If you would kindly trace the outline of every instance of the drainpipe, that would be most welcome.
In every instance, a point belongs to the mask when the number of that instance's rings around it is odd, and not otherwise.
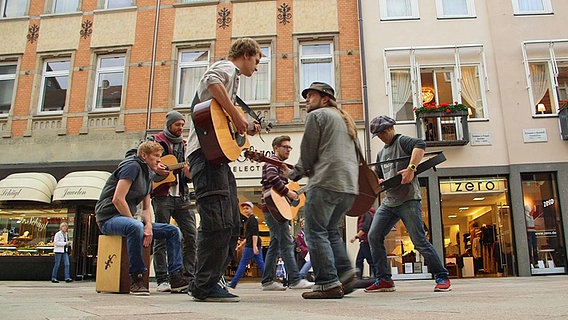
[[[364,154],[368,164],[371,160],[371,148],[370,143],[369,124],[370,120],[369,117],[368,102],[367,83],[366,70],[365,53],[364,44],[363,27],[362,8],[361,0],[358,0],[358,15],[359,29],[360,49],[362,76],[363,101],[364,115],[364,123],[365,127],[364,140],[365,150]]]
[[[159,20],[160,6],[160,0],[156,0],[156,11],[154,31],[152,48],[151,67],[149,85],[148,103],[147,112],[147,122],[145,134],[145,139],[150,129],[151,115],[152,103],[153,95],[154,79],[155,67],[156,55],[157,41]]]

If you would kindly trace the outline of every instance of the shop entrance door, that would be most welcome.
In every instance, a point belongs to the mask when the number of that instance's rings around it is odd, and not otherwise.
[[[96,262],[98,239],[100,232],[96,222],[93,208],[85,207],[77,207],[76,232],[77,232],[76,241],[77,241],[76,248],[77,252],[76,255],[77,259],[76,270],[77,277],[85,279],[90,278],[94,278],[96,275]]]
[[[447,267],[452,277],[481,277],[514,276],[515,272],[511,222],[508,193],[508,182],[506,178],[496,177],[475,177],[477,178],[444,179],[440,180],[445,261]]]

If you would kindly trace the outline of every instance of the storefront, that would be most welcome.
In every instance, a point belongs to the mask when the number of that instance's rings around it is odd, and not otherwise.
[[[111,173],[96,171],[71,172],[58,182],[51,174],[34,172],[13,174],[0,181],[0,265],[2,270],[0,280],[49,280],[54,263],[53,238],[61,222],[68,222],[68,231],[73,242],[70,269],[72,277],[83,276],[96,266],[96,235],[98,235],[98,228],[94,222],[94,206],[106,179]]]

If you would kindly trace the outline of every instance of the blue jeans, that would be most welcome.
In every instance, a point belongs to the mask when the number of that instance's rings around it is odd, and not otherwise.
[[[312,266],[311,259],[310,261],[306,261],[299,272],[299,276],[302,278],[306,278],[305,277],[309,271]]]
[[[182,253],[184,270],[190,281],[194,278],[196,258],[196,246],[197,234],[195,214],[194,211],[189,209],[189,200],[185,201],[180,197],[164,196],[166,197],[156,197],[152,199],[152,203],[155,215],[155,222],[162,223],[170,223],[170,219],[174,218],[181,231],[182,235],[183,252]],[[156,275],[156,280],[158,284],[168,281],[166,253],[166,240],[154,240],[154,257],[153,262]]]
[[[392,275],[388,264],[386,248],[384,244],[385,238],[398,221],[402,220],[415,247],[424,257],[429,270],[436,278],[448,278],[448,271],[443,265],[441,259],[431,243],[427,240],[422,219],[422,214],[421,201],[417,200],[413,200],[402,203],[402,205],[395,207],[388,207],[383,204],[378,208],[370,228],[368,235],[373,260],[377,266],[378,274],[377,278],[390,281]]]
[[[230,283],[230,287],[235,287],[240,279],[244,273],[246,268],[246,265],[254,258],[257,265],[264,274],[265,267],[262,253],[262,249],[260,246],[258,255],[255,255],[252,247],[244,247],[243,255],[241,259],[237,270],[235,274]]]
[[[353,272],[353,268],[347,254],[345,245],[341,239],[339,232],[339,225],[344,219],[346,213],[351,207],[356,197],[355,195],[330,191],[316,186],[307,193],[305,205],[305,236],[315,277],[315,285],[312,290],[317,291],[327,290],[341,285],[339,278],[343,275],[349,272]]]
[[[135,219],[123,216],[115,216],[99,224],[102,234],[109,235],[118,235],[126,237],[127,241],[127,247],[129,262],[129,273],[132,275],[144,273],[148,270],[144,263],[142,255],[142,251],[144,231],[144,227],[143,223]],[[170,274],[180,272],[182,267],[181,244],[181,234],[179,228],[169,224],[157,223],[152,224],[153,239],[166,239],[168,264],[168,271]]]
[[[376,266],[373,261],[370,248],[370,244],[367,242],[360,242],[360,246],[358,252],[355,265],[358,270],[358,279],[362,279],[362,275],[364,270],[364,260],[366,260],[371,269],[373,276],[376,278],[378,274]]]
[[[262,285],[269,285],[273,283],[277,265],[278,255],[280,254],[284,263],[288,276],[289,284],[292,285],[297,284],[300,280],[299,272],[295,257],[294,256],[294,245],[293,240],[290,234],[289,223],[280,223],[272,217],[272,215],[268,212],[263,212],[267,226],[269,227],[270,233],[270,242],[265,261],[265,267],[262,279]]]
[[[63,258],[64,266],[64,272],[65,280],[70,279],[70,275],[69,268],[70,264],[69,261],[69,257],[67,253],[55,253],[55,263],[53,268],[51,280],[57,280],[57,276],[61,261]]]

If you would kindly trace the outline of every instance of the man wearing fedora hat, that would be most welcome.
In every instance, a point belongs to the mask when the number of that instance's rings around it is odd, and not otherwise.
[[[311,291],[301,294],[304,299],[337,299],[353,291],[356,273],[348,257],[339,233],[339,225],[352,205],[358,193],[358,159],[356,150],[357,136],[354,121],[347,113],[337,107],[334,88],[324,82],[314,82],[301,93],[306,100],[307,116],[305,122],[305,130],[301,144],[299,162],[288,173],[289,179],[298,180],[305,175],[309,177],[305,207],[305,235],[315,276],[315,284]]]
[[[377,165],[375,169],[381,181],[401,174],[402,178],[400,185],[386,191],[386,195],[375,215],[368,235],[373,260],[376,265],[378,272],[375,283],[365,289],[366,292],[390,292],[396,290],[387,259],[385,244],[385,238],[398,221],[402,220],[416,249],[423,255],[429,270],[435,276],[436,282],[435,291],[451,291],[451,286],[448,277],[448,272],[431,243],[427,240],[422,219],[421,191],[418,179],[415,174],[417,166],[423,158],[426,146],[423,140],[395,133],[394,125],[397,121],[387,116],[377,116],[370,122],[370,131],[373,137],[378,136],[385,144],[384,148],[377,154],[377,162],[404,157],[409,157],[409,161],[391,162]]]

